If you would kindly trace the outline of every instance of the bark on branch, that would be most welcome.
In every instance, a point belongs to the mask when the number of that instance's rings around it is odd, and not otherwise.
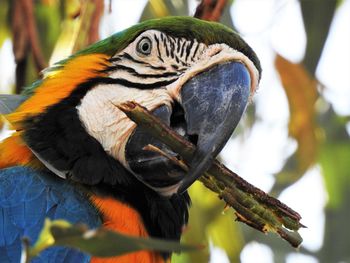
[[[24,0],[20,0],[20,2],[22,6],[22,10],[25,18],[26,24],[22,26],[27,27],[29,40],[35,64],[35,65],[38,71],[39,72],[44,69],[47,65],[44,57],[42,53],[41,44],[40,46],[39,39],[34,14],[34,8],[33,3],[32,1]]]
[[[216,160],[208,171],[199,179],[205,186],[214,192],[230,206],[234,209],[238,220],[262,232],[273,232],[277,234],[288,242],[294,247],[299,247],[302,241],[301,237],[297,231],[304,226],[300,223],[301,217],[299,214],[278,200],[270,196],[261,190],[250,184]],[[196,148],[193,144],[188,141],[174,131],[146,109],[135,102],[127,102],[119,106],[119,107],[131,120],[179,154],[187,164],[191,160]]]
[[[219,21],[226,5],[227,1],[228,0],[202,0],[200,4],[198,5],[194,15],[194,17],[205,20],[212,21]]]
[[[101,18],[103,14],[104,8],[104,1],[96,0],[91,1],[94,3],[95,7],[91,18],[91,22],[88,35],[88,44],[91,44],[97,42],[99,39],[99,27]]]

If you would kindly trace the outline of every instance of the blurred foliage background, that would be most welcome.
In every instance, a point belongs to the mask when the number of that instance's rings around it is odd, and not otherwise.
[[[262,61],[263,73],[260,89],[230,143],[232,147],[223,151],[222,160],[236,159],[229,167],[245,178],[246,173],[241,164],[255,167],[254,173],[247,176],[270,183],[258,185],[278,198],[288,187],[292,197],[283,201],[298,211],[298,204],[305,203],[302,214],[321,209],[320,217],[303,223],[309,227],[300,234],[319,233],[314,237],[310,237],[308,244],[301,247],[297,256],[290,246],[275,236],[266,236],[234,221],[233,211],[224,209],[225,204],[200,184],[195,184],[190,190],[193,203],[190,213],[190,223],[183,238],[184,242],[207,245],[205,249],[195,253],[177,255],[173,257],[174,262],[253,262],[350,262],[350,229],[347,224],[350,213],[348,206],[350,199],[350,148],[349,133],[350,110],[337,110],[337,96],[345,95],[329,96],[332,91],[325,83],[321,83],[322,74],[333,74],[337,70],[350,73],[349,64],[323,62],[323,67],[330,70],[317,73],[327,41],[331,41],[330,29],[339,9],[346,7],[349,14],[349,0],[280,0],[243,0],[209,1],[224,6],[218,17],[221,22],[241,33],[257,52]],[[140,20],[171,15],[192,15],[199,2],[182,0],[140,0],[136,1],[116,0],[105,1],[93,0],[0,0],[0,37],[1,93],[19,93],[25,85],[29,85],[40,76],[40,71],[113,31],[128,26]],[[291,37],[285,47],[278,48],[270,43],[273,29],[287,22],[290,28],[302,24],[302,37]],[[287,134],[281,139],[266,138],[271,147],[261,143],[264,138],[254,141],[254,134],[263,123],[280,130],[277,134]],[[275,168],[262,172],[253,153],[244,158],[240,155],[246,147],[263,153],[260,157],[260,162],[270,162],[274,156],[278,156]],[[322,178],[323,183],[314,185],[315,181],[305,181],[305,191],[291,190],[294,186],[312,171]],[[292,49],[300,45],[304,51],[298,59],[292,59],[277,50]],[[268,6],[273,11],[264,28],[257,28],[262,14]],[[300,16],[283,17],[283,11],[291,5],[295,6]],[[266,117],[287,109],[287,119]],[[348,50],[339,50],[341,59],[350,61]],[[240,17],[244,17],[252,24],[245,27],[250,30],[244,31]],[[339,85],[348,85],[342,89],[350,89],[349,81]],[[350,34],[350,22],[347,29],[343,34]],[[279,144],[280,150],[274,150],[274,143]],[[320,190],[325,200],[318,200]],[[117,18],[124,12],[123,21]],[[269,49],[260,48],[263,42]],[[257,184],[255,179],[249,179],[250,183]],[[13,71],[10,66],[15,61]],[[270,106],[270,111],[262,108]],[[343,73],[339,78],[346,78]],[[131,17],[127,22],[125,16]],[[249,147],[253,142],[254,148]],[[272,125],[269,121],[275,120]]]

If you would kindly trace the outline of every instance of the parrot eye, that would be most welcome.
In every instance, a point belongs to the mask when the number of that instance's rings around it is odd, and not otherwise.
[[[136,50],[137,50],[137,52],[143,55],[149,55],[151,53],[152,49],[152,44],[151,40],[147,37],[144,37],[138,42]]]

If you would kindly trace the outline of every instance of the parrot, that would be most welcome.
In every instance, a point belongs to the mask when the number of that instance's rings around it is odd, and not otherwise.
[[[234,131],[259,84],[262,72],[260,62],[255,52],[235,31],[219,23],[205,21],[190,17],[175,16],[146,20],[95,43],[44,70],[40,79],[24,90],[25,97],[13,111],[3,115],[11,125],[12,133],[0,143],[0,263],[16,263],[22,260],[22,238],[26,237],[32,245],[36,242],[46,218],[66,220],[72,224],[81,223],[92,229],[100,227],[128,235],[146,238],[160,238],[179,242],[184,228],[188,222],[190,198],[187,190],[191,184],[207,171]],[[196,149],[187,172],[157,152],[145,150],[144,146],[152,144],[171,157],[182,158],[178,154],[132,121],[118,106],[129,101],[137,102],[194,145]],[[90,262],[94,263],[141,262],[170,262],[171,254],[145,250],[108,258],[96,257],[72,248],[56,246],[44,250],[30,262]]]

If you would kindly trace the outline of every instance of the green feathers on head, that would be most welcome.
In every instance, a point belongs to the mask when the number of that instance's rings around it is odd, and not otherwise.
[[[104,53],[112,56],[128,46],[138,35],[147,30],[158,30],[174,37],[183,37],[189,39],[195,39],[208,45],[212,44],[221,43],[227,44],[234,49],[244,53],[257,67],[260,72],[260,64],[254,52],[245,42],[240,36],[231,29],[219,23],[206,21],[190,17],[174,16],[176,17],[167,17],[149,20],[142,22],[115,34],[90,46],[83,50],[79,51],[76,55],[79,55],[95,53]]]
[[[238,40],[239,38],[237,34],[227,27],[219,23],[209,22],[190,17],[165,17],[163,18],[153,19],[142,22],[115,34],[86,48],[77,53],[77,55],[81,54],[96,53],[104,53],[110,55],[112,55],[123,49],[140,34],[145,31],[153,29],[154,30],[158,30],[174,37],[184,37],[188,39],[196,39],[200,42],[210,44],[223,42],[222,39],[228,34],[234,34]]]

